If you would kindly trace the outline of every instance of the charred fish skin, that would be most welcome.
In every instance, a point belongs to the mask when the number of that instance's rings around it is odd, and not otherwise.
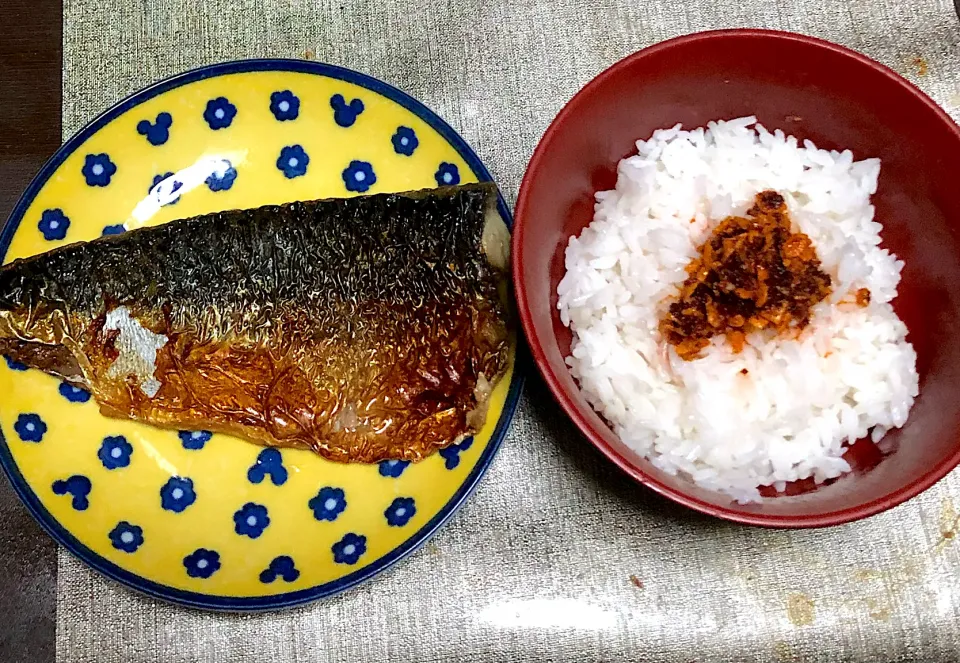
[[[496,212],[497,191],[491,183],[405,193],[302,202],[209,214],[65,247],[0,267],[0,352],[89,388],[105,413],[167,427],[204,428],[235,434],[263,444],[306,448],[338,461],[417,460],[476,431],[482,425],[489,393],[508,368],[511,323],[500,287],[506,281],[505,228]]]

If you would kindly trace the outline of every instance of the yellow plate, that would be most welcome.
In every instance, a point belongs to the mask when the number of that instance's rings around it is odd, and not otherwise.
[[[344,590],[372,576],[420,546],[457,508],[477,484],[503,438],[519,396],[521,379],[511,372],[494,393],[486,427],[475,437],[416,464],[343,465],[326,461],[309,452],[268,450],[230,437],[195,431],[177,433],[101,416],[90,394],[8,361],[0,363],[0,462],[29,510],[62,545],[97,570],[133,588],[162,599],[207,609],[256,610],[293,606]],[[6,261],[110,233],[215,211],[308,199],[405,190],[491,179],[478,157],[448,125],[406,94],[371,78],[345,69],[302,61],[264,60],[222,64],[186,73],[137,93],[98,118],[57,151],[25,193],[0,236],[0,254]],[[509,212],[501,199],[500,212],[510,225]]]

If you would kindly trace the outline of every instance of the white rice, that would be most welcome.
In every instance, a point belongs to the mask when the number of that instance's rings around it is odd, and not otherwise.
[[[560,319],[574,331],[568,364],[584,395],[626,444],[667,473],[687,476],[701,486],[743,502],[760,501],[759,485],[784,489],[786,482],[812,477],[819,483],[851,469],[842,457],[847,445],[869,434],[878,442],[889,429],[903,426],[919,389],[915,349],[904,339],[908,330],[892,309],[903,263],[883,247],[870,196],[876,191],[880,160],[854,161],[851,152],[824,151],[777,130],[771,134],[749,116],[684,132],[679,125],[655,132],[649,141],[637,141],[638,155],[620,161],[616,189],[597,193],[594,221],[577,237],[571,238],[565,254],[566,273],[558,287]],[[759,191],[774,189],[785,198],[796,230],[809,235],[833,284],[833,295],[814,307],[811,321],[799,339],[770,338],[770,333],[753,333],[741,354],[735,354],[721,335],[695,361],[683,361],[658,333],[658,323],[686,277],[685,268],[718,221],[732,214],[744,214]],[[852,293],[863,286],[871,291],[871,303],[863,309],[852,303]]]

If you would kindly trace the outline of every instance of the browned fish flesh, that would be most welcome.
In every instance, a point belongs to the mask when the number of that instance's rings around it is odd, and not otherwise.
[[[418,460],[479,430],[485,421],[490,392],[507,371],[511,344],[506,296],[509,234],[496,210],[497,188],[489,183],[404,193],[321,200],[213,213],[59,248],[0,268],[0,353],[89,390],[104,414],[176,429],[221,431],[269,446],[304,448],[336,461],[373,462],[388,459]]]

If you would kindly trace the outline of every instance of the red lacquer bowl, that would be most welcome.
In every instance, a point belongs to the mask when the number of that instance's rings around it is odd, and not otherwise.
[[[624,59],[592,80],[569,102],[546,131],[529,164],[519,195],[513,239],[514,277],[521,318],[536,363],[558,401],[591,442],[632,477],[669,498],[703,512],[742,523],[779,527],[808,527],[834,525],[876,514],[922,492],[960,463],[960,163],[960,129],[932,100],[887,68],[848,49],[805,36],[771,31],[727,30],[685,36],[650,47]],[[789,494],[743,506],[659,470],[624,446],[584,400],[564,363],[572,338],[558,317],[556,287],[563,274],[563,253],[568,240],[592,220],[594,192],[614,187],[617,161],[635,152],[635,141],[680,121],[689,129],[713,120],[753,114],[770,130],[777,128],[828,149],[852,149],[856,158],[881,157],[882,167],[878,193],[873,197],[886,246],[907,262],[895,306],[919,355],[920,393],[905,428],[890,435],[896,451],[884,458],[868,440],[859,441],[848,454],[855,471],[827,486],[792,485]]]

